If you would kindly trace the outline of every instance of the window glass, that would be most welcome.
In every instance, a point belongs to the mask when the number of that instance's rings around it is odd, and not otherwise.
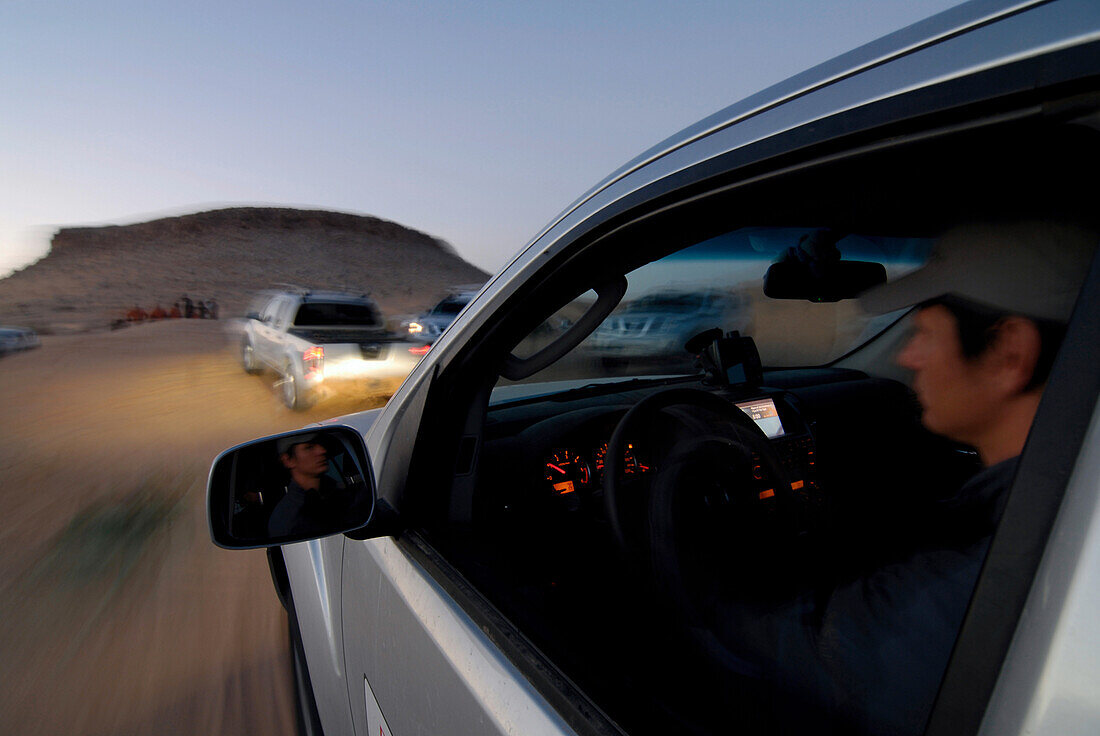
[[[451,296],[444,299],[440,302],[431,310],[431,314],[440,315],[457,315],[466,305],[470,301],[471,297],[467,296]]]
[[[565,380],[611,380],[619,377],[693,374],[701,371],[694,356],[684,348],[689,339],[711,327],[753,337],[765,367],[799,367],[825,365],[869,340],[893,321],[892,316],[874,318],[861,310],[856,299],[819,303],[802,300],[780,300],[764,296],[763,279],[770,265],[818,231],[811,228],[741,228],[688,247],[628,273],[628,291],[614,312],[573,351],[555,364],[520,382],[531,383]],[[932,242],[925,238],[850,234],[842,234],[836,244],[842,260],[881,263],[891,280],[924,264]],[[591,290],[551,315],[519,343],[513,353],[518,357],[527,357],[557,338],[594,303],[596,296]],[[516,396],[516,388],[505,393]]]
[[[280,309],[285,305],[285,300],[276,298],[269,301],[261,314],[261,319],[266,322],[275,322]]]
[[[376,311],[370,304],[338,302],[327,303],[315,302],[307,302],[300,306],[294,320],[294,324],[298,326],[367,326],[379,324],[379,319]]]

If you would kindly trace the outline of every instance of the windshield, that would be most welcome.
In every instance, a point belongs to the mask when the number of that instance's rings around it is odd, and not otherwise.
[[[861,310],[856,299],[820,303],[803,300],[776,300],[763,295],[763,280],[769,266],[814,233],[816,228],[760,227],[739,229],[705,240],[627,273],[628,291],[616,309],[578,347],[549,367],[517,383],[530,384],[558,381],[602,382],[619,378],[688,375],[702,372],[694,356],[685,349],[685,343],[700,332],[717,327],[726,332],[737,331],[754,339],[765,368],[822,366],[864,344],[892,323],[896,315],[870,315]],[[890,280],[919,267],[927,260],[932,241],[928,238],[851,233],[841,236],[836,245],[842,260],[882,263]],[[512,351],[521,358],[532,354],[559,337],[596,299],[593,291],[556,311]],[[524,389],[511,388],[496,397],[524,395]],[[502,378],[498,386],[514,384]],[[530,394],[543,392],[532,387]]]
[[[348,326],[375,327],[381,323],[376,309],[371,304],[340,302],[325,303],[313,302],[301,304],[294,321],[294,326],[327,327]]]
[[[456,316],[466,305],[470,300],[471,297],[465,296],[452,296],[446,298],[440,302],[431,310],[430,314],[435,315],[445,315]]]

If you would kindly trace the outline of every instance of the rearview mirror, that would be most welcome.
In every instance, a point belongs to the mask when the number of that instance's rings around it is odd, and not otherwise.
[[[804,264],[796,262],[786,262],[772,263],[765,275],[763,289],[765,296],[776,299],[796,299],[817,302],[832,302],[854,298],[872,287],[886,282],[886,272],[883,264],[863,261],[839,261],[816,273]]]
[[[872,287],[887,282],[886,268],[880,263],[864,261],[842,260],[837,244],[844,237],[844,233],[828,229],[820,229],[802,237],[796,247],[789,248],[783,256],[769,267],[764,277],[763,288],[765,296],[776,299],[796,299],[817,302],[832,302],[854,298]]]
[[[349,427],[329,426],[281,434],[249,442],[223,452],[214,460],[209,477],[207,500],[211,538],[219,546],[231,549],[267,547],[319,538],[360,528],[370,520],[375,500],[373,472],[361,434]]]

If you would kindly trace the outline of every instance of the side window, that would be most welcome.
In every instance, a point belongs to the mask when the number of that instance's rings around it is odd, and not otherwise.
[[[572,353],[543,371],[522,380],[523,384],[567,380],[606,380],[624,376],[696,375],[703,369],[686,345],[693,337],[713,328],[752,337],[765,365],[777,367],[802,367],[826,364],[871,339],[897,319],[868,314],[852,299],[824,303],[766,298],[762,289],[764,276],[771,264],[790,250],[799,248],[820,231],[809,228],[741,228],[678,251],[627,274],[628,290],[617,308]],[[931,241],[927,238],[867,236],[851,233],[840,236],[836,245],[841,259],[881,262],[892,280],[921,266],[928,256]],[[518,344],[514,352],[520,358],[531,355],[555,339],[590,307],[597,295],[591,290],[552,314]]]
[[[271,325],[275,323],[280,310],[284,303],[283,298],[272,298],[266,305],[260,315],[262,321]]]
[[[283,298],[278,307],[273,321],[275,327],[281,330],[290,324],[293,313],[298,309],[298,303],[294,300]]]

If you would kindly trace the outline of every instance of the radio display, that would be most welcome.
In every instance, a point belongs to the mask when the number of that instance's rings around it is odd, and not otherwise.
[[[750,417],[769,439],[774,439],[785,435],[785,431],[774,402],[771,398],[762,398],[736,404],[746,415]]]

